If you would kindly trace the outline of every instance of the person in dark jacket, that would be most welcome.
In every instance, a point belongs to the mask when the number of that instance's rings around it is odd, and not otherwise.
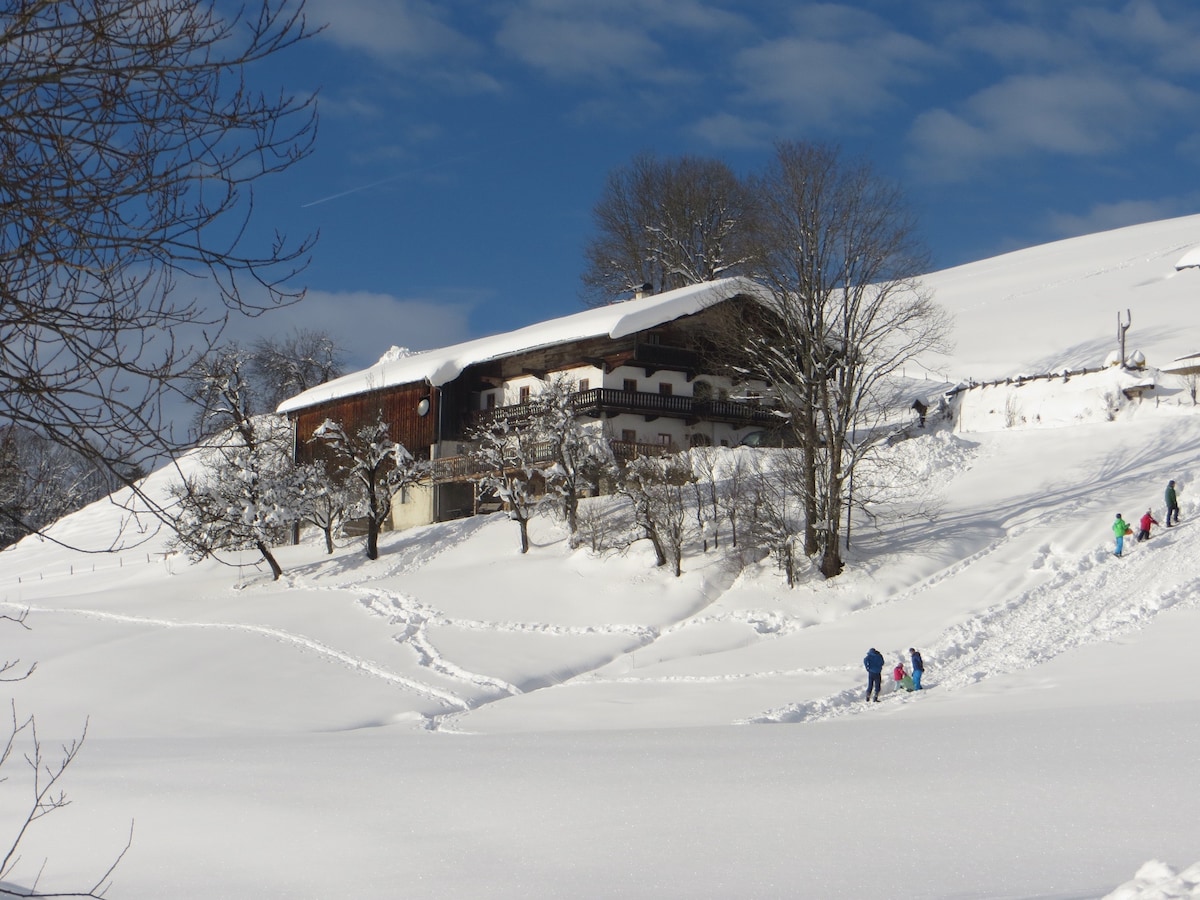
[[[874,694],[873,700],[878,703],[882,680],[881,674],[885,664],[884,656],[876,649],[872,647],[864,659],[864,666],[868,673],[868,683],[866,699],[869,703],[872,699],[872,691]]]
[[[913,690],[921,690],[921,680],[924,671],[923,660],[920,652],[912,648],[908,648],[911,655]]]
[[[1179,522],[1179,508],[1174,480],[1170,480],[1165,491],[1165,499],[1167,510],[1165,524],[1168,528]]]

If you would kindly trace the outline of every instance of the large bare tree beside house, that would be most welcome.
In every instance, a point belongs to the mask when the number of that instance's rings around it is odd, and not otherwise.
[[[342,375],[342,351],[331,335],[321,330],[300,328],[294,328],[287,334],[260,338],[254,342],[250,358],[251,371],[262,398],[264,409],[273,409],[287,398]]]
[[[179,449],[186,435],[172,436],[164,408],[183,375],[209,346],[187,346],[181,332],[205,345],[232,311],[255,313],[296,300],[302,293],[293,280],[307,260],[311,242],[252,227],[253,191],[259,178],[288,168],[308,154],[316,130],[313,98],[257,89],[250,79],[270,70],[260,64],[308,35],[302,1],[248,0],[230,19],[219,5],[182,0],[9,0],[0,21],[4,63],[0,70],[0,421],[28,428],[91,459],[137,489],[131,462],[156,460]]]
[[[750,356],[758,373],[781,388],[780,393],[804,460],[798,491],[804,505],[804,552],[820,556],[819,569],[828,578],[842,572],[840,541],[846,487],[857,461],[870,445],[871,426],[888,405],[886,385],[914,357],[944,348],[951,321],[920,283],[918,275],[928,270],[928,257],[900,191],[863,162],[845,159],[836,147],[806,143],[780,143],[771,166],[755,182],[758,213],[754,223],[755,275],[766,288],[765,313],[743,320],[749,335],[737,348]]]
[[[741,238],[752,210],[744,184],[723,161],[690,156],[662,159],[646,153],[634,158],[627,166],[611,171],[601,196],[593,210],[595,234],[585,247],[586,267],[582,276],[587,302],[597,305],[624,299],[648,285],[651,292],[657,293],[742,273],[748,258]]]

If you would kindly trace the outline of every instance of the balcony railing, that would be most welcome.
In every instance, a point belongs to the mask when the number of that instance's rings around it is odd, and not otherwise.
[[[680,395],[595,388],[573,394],[571,402],[576,415],[596,417],[624,414],[697,420],[717,421],[738,425],[762,425],[779,424],[780,418],[772,408],[744,401],[703,399]],[[500,421],[507,421],[517,425],[530,421],[536,413],[538,405],[535,401],[473,412],[470,416],[468,425],[477,427]]]
[[[436,483],[470,480],[486,471],[486,467],[469,455],[433,459],[430,464],[432,480]],[[679,452],[680,448],[673,444],[635,442],[631,441],[611,440],[610,444],[615,458],[619,463],[627,463],[640,456],[659,457]],[[528,461],[536,465],[548,464],[552,461],[549,444],[544,448],[535,448]]]

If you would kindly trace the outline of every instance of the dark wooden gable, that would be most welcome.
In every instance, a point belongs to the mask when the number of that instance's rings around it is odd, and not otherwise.
[[[416,458],[428,458],[430,445],[435,441],[439,402],[438,392],[423,382],[384,388],[347,397],[339,398],[298,411],[295,415],[297,442],[297,459],[307,461],[320,455],[315,443],[309,443],[314,431],[327,419],[340,423],[348,433],[375,422],[380,410],[389,426],[389,437],[401,444]],[[424,408],[421,401],[429,401]]]

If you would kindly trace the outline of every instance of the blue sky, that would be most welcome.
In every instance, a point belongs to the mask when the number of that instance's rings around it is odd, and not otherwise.
[[[1192,0],[953,0],[868,0],[846,4],[731,0],[435,0],[308,0],[309,20],[328,27],[263,72],[296,92],[318,90],[321,125],[314,154],[288,173],[260,186],[256,215],[259,226],[322,234],[305,277],[311,296],[286,316],[291,324],[328,329],[346,348],[352,369],[371,363],[393,343],[421,350],[580,310],[582,247],[592,233],[591,212],[609,172],[642,152],[720,157],[741,174],[762,169],[778,140],[832,141],[900,184],[917,213],[938,269],[1055,239],[1200,211],[1200,6]],[[284,324],[269,316],[254,324],[255,333]]]

